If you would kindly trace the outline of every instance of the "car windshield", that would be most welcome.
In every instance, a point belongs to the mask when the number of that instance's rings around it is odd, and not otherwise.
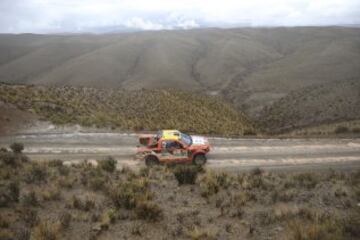
[[[192,140],[191,136],[187,135],[188,134],[181,133],[181,139],[186,145],[190,146],[192,144]]]

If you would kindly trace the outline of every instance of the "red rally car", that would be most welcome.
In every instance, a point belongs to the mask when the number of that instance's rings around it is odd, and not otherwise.
[[[138,147],[135,159],[145,161],[146,165],[150,166],[161,163],[191,162],[197,165],[202,165],[206,163],[206,155],[210,150],[210,145],[207,138],[200,136],[191,136],[183,133],[177,130],[163,130],[154,135],[146,134],[148,135],[139,135],[139,141],[141,145]]]

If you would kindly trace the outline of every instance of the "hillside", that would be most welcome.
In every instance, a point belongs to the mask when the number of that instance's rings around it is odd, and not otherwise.
[[[0,80],[7,83],[36,84],[51,86],[82,86],[100,88],[119,88],[130,90],[168,88],[220,96],[250,117],[254,121],[260,121],[266,129],[276,127],[275,131],[301,126],[315,125],[349,119],[360,119],[357,112],[345,112],[356,107],[357,101],[352,94],[353,100],[336,104],[344,112],[334,117],[333,111],[323,111],[321,117],[306,115],[308,120],[286,117],[281,121],[290,121],[283,124],[267,124],[264,120],[271,118],[263,113],[273,114],[286,108],[275,110],[273,103],[291,101],[296,92],[304,97],[297,97],[297,107],[302,107],[309,103],[298,103],[304,99],[311,98],[309,89],[316,88],[320,94],[310,102],[317,109],[328,108],[326,99],[347,98],[347,92],[332,89],[338,85],[332,82],[341,82],[348,90],[360,76],[360,29],[343,27],[297,27],[295,28],[250,28],[228,29],[207,29],[127,33],[96,35],[35,35],[31,34],[13,35],[0,35]],[[324,88],[326,93],[323,97],[319,88]],[[271,108],[271,113],[263,107]],[[286,109],[292,110],[290,104]],[[307,111],[299,109],[299,113]]]
[[[0,101],[13,104],[20,109],[35,113],[44,119],[49,120],[57,124],[64,124],[71,123],[86,126],[117,128],[121,130],[153,130],[173,128],[192,133],[236,135],[253,132],[253,128],[245,116],[227,104],[215,97],[191,94],[173,90],[135,90],[131,91],[74,87],[42,87],[19,85],[12,85],[0,84]]]
[[[31,127],[33,123],[37,121],[38,120],[36,116],[36,115],[26,111],[22,111],[17,108],[13,105],[8,103],[5,103],[0,100],[0,136],[4,134],[8,134],[16,131],[23,128],[25,129]]]
[[[355,80],[345,82],[339,81],[326,84],[322,84],[316,85],[290,92],[286,97],[282,98],[269,107],[264,109],[261,113],[259,120],[262,126],[270,132],[274,132],[290,130],[315,125],[319,123],[326,123],[348,121],[360,119],[360,83],[359,79],[353,79]]]

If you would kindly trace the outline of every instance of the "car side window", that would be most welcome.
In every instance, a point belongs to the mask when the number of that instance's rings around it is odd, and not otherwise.
[[[172,147],[176,149],[182,149],[182,147],[180,143],[176,141],[173,141],[172,143]]]
[[[163,141],[162,144],[162,148],[165,149],[182,149],[182,146],[179,142],[175,141]]]

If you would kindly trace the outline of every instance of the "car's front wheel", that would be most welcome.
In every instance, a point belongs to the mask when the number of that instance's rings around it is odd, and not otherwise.
[[[146,165],[149,167],[151,167],[155,165],[159,164],[159,163],[158,159],[154,156],[150,155],[151,156],[147,156],[145,160]]]
[[[203,154],[199,154],[195,156],[193,160],[193,163],[196,165],[201,166],[205,164],[207,160],[205,155]]]

